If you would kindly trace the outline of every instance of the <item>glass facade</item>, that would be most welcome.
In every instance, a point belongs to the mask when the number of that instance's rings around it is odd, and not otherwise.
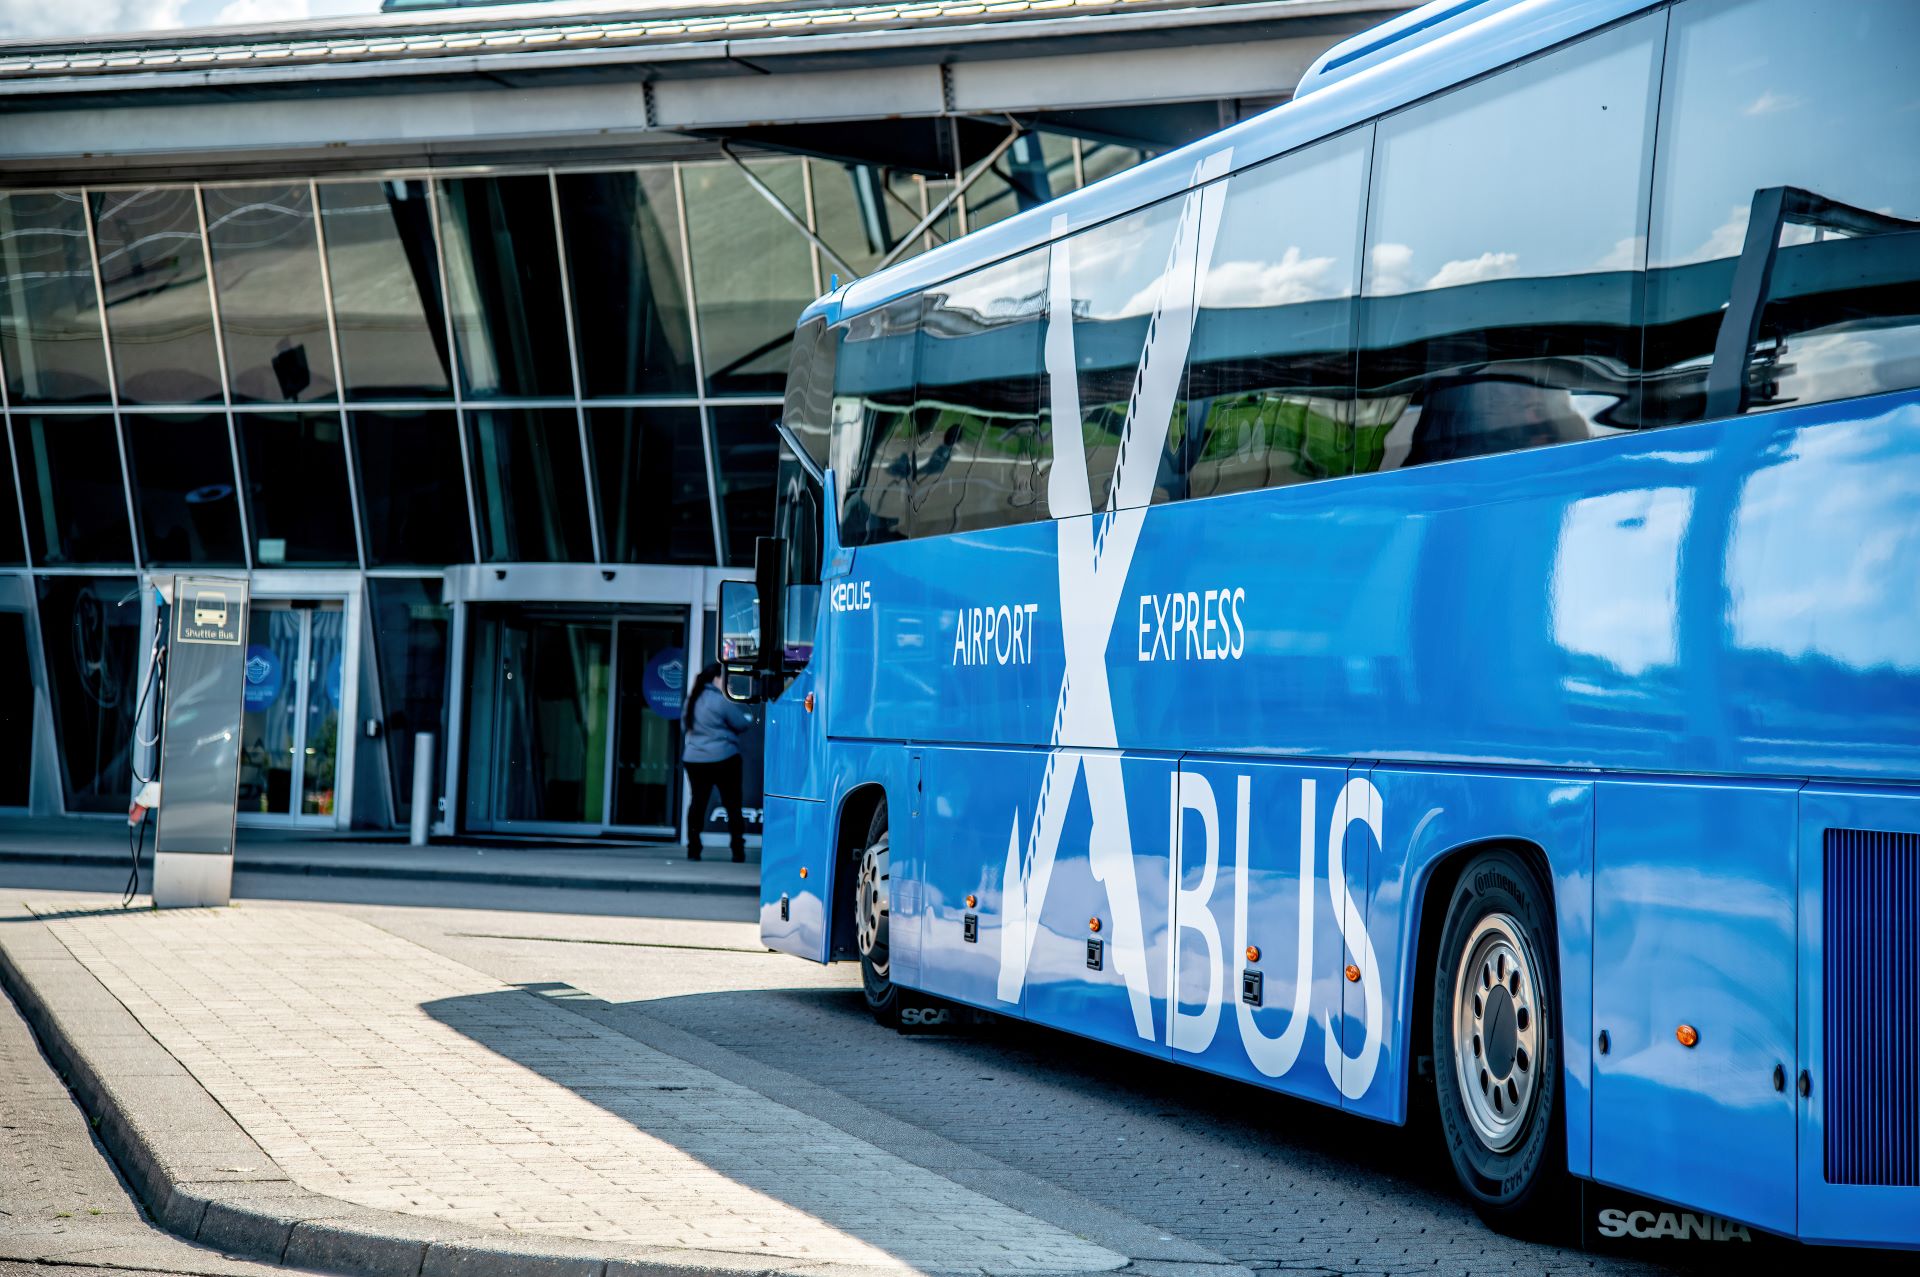
[[[396,821],[407,817],[413,731],[449,732],[453,632],[438,573],[454,563],[568,563],[752,567],[755,538],[771,533],[780,452],[773,432],[798,312],[849,270],[866,274],[951,191],[952,181],[898,170],[794,157],[752,158],[751,173],[832,250],[823,254],[731,161],[703,160],[568,171],[536,166],[476,175],[382,174],[0,192],[0,486],[0,570],[31,576],[68,811],[124,808],[139,648],[136,571],[179,569],[354,571],[363,591],[372,642],[361,647]],[[670,723],[651,721],[623,675],[673,654],[682,623],[626,620],[612,630],[568,630],[559,650],[590,649],[617,671],[609,720],[547,779],[580,773],[535,806],[607,812],[613,824],[671,824],[677,791]],[[259,710],[248,811],[324,817],[336,801],[329,763],[293,775],[281,751],[328,742],[343,729],[323,657],[341,645],[339,614],[301,617],[308,687],[286,678],[285,705]],[[899,253],[905,257],[1079,185],[1084,175],[1139,160],[1139,153],[1033,134]],[[262,603],[257,644],[275,651],[291,643],[287,611]],[[525,817],[504,790],[500,812]]]

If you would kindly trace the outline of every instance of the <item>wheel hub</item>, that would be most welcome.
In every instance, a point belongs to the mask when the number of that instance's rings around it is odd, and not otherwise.
[[[1540,1027],[1535,999],[1538,962],[1522,925],[1509,914],[1495,914],[1481,920],[1466,941],[1454,988],[1455,1074],[1467,1116],[1482,1141],[1494,1152],[1505,1151],[1523,1139],[1538,1090]]]
[[[861,955],[878,975],[886,976],[889,966],[889,933],[890,899],[889,841],[884,835],[862,853],[856,889],[856,933]]]

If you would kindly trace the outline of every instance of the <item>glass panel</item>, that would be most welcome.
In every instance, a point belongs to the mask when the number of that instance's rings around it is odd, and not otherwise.
[[[1047,289],[1047,252],[1041,249],[929,291],[919,345],[917,378],[919,414],[911,533],[917,538],[1047,518],[1046,483],[1052,460],[1048,424],[1043,416],[1042,341]]]
[[[1920,9],[1905,0],[1863,0],[1836,10],[1762,0],[1695,0],[1675,8],[1661,122],[1650,256],[1647,335],[1649,423],[1669,424],[1703,417],[1705,382],[1755,195],[1781,185],[1899,222],[1871,235],[1791,220],[1779,232],[1769,303],[1747,371],[1749,408],[1816,402],[1920,385],[1920,167],[1914,163],[1915,105],[1912,53],[1920,44]]]
[[[495,819],[502,821],[602,822],[604,811],[610,635],[607,624],[543,620],[504,623],[500,647]]]
[[[26,638],[26,615],[20,612],[0,610],[0,739],[23,743],[32,741],[35,694]],[[26,807],[29,802],[33,750],[23,746],[0,751],[0,807]]]
[[[545,176],[452,179],[441,183],[441,214],[451,302],[463,383],[468,394],[478,397],[573,396],[574,390],[559,274],[552,194]]]
[[[138,595],[135,577],[92,578],[60,575],[36,577],[40,626],[67,810],[125,814],[130,786],[129,748],[133,735],[140,640],[140,608],[132,601],[120,607],[121,600]]]
[[[580,450],[578,420],[573,409],[472,410],[468,411],[482,556],[486,561],[590,561],[594,558]]]
[[[1054,249],[1070,253],[1071,303],[1081,422],[1092,510],[1107,508],[1135,382],[1154,317],[1163,309],[1191,306],[1193,275],[1175,270],[1172,255],[1185,201],[1175,198],[1067,240]],[[1176,404],[1168,427],[1167,448],[1177,448],[1184,431],[1184,409]],[[1156,502],[1171,495],[1167,479],[1174,467],[1163,463],[1161,480],[1151,492],[1141,494]],[[1130,497],[1129,504],[1147,503]]]
[[[683,168],[697,301],[708,387],[713,394],[779,394],[783,387],[793,329],[803,308],[815,297],[810,244],[730,165],[691,165]],[[806,209],[801,160],[753,160],[750,169],[794,211]]]
[[[123,419],[145,560],[150,565],[191,564],[242,565],[245,558],[226,416],[217,412],[191,415],[155,414],[125,415]]]
[[[102,283],[121,401],[138,404],[218,402],[222,394],[196,201],[191,188],[157,188],[97,193],[91,195]]]
[[[456,414],[450,410],[424,410],[413,412],[354,412],[351,418],[360,485],[367,558],[371,566],[472,562],[473,551]]]
[[[22,533],[21,511],[16,489],[10,449],[0,452],[0,565],[26,565],[26,556]]]
[[[1355,463],[1363,471],[1468,457],[1598,436],[1637,425],[1644,222],[1651,153],[1650,122],[1663,15],[1606,32],[1388,118],[1378,125],[1370,209],[1359,379],[1363,394]]]
[[[814,225],[817,235],[859,275],[872,275],[893,244],[923,216],[919,193],[914,190],[912,208],[900,203],[889,181],[891,171],[870,163],[834,163],[829,159],[808,159],[814,179]],[[844,285],[849,279],[830,257],[822,257],[821,268],[839,274]]]
[[[234,402],[289,402],[333,399],[336,395],[331,340],[328,331],[313,208],[306,183],[267,186],[207,187],[203,191],[230,388]]]
[[[785,446],[781,447],[776,500],[776,534],[786,540],[785,578],[788,583],[783,611],[784,624],[783,649],[790,668],[801,668],[809,662],[814,644],[821,590],[821,557],[823,546],[823,493],[821,485],[808,475]]]
[[[610,561],[716,564],[705,455],[698,408],[590,408],[587,412],[601,519]]]
[[[322,222],[344,381],[349,397],[358,399],[442,397],[450,392],[446,323],[428,187],[424,181],[322,183],[319,187]]]
[[[1140,149],[1116,145],[1082,141],[1082,165],[1085,183],[1090,184],[1138,165],[1148,158],[1148,153]]]
[[[1231,177],[1211,258],[1198,282],[1198,312],[1190,356],[1184,446],[1185,495],[1199,497],[1282,485],[1350,472],[1352,462],[1353,337],[1369,136],[1362,130]]]
[[[336,773],[345,641],[343,612],[337,604],[306,611],[310,630],[308,660],[306,671],[306,718],[303,745],[303,777],[301,811],[304,815],[332,816],[334,812]]]
[[[370,577],[366,578],[384,721],[382,736],[388,753],[394,808],[399,824],[410,821],[415,734],[424,731],[436,733],[439,751],[446,749],[447,652],[450,626],[449,609],[441,602],[442,582],[437,578],[421,579]],[[439,795],[442,767],[436,763],[433,793]]]
[[[824,317],[817,315],[800,326],[796,335],[782,412],[784,424],[817,466],[824,469],[829,463],[834,368],[838,344]]]
[[[82,196],[77,192],[39,192],[0,195],[0,362],[4,363],[11,403],[103,403],[111,399]]]
[[[11,424],[28,535],[34,563],[45,566],[69,566],[92,563],[132,563],[133,541],[126,513],[126,498],[113,419],[104,415],[14,415]]]
[[[1055,134],[1028,132],[1019,137],[987,174],[983,174],[966,192],[967,220],[971,232],[1045,203],[1076,188],[1071,140]]]
[[[286,604],[253,604],[250,609],[249,644],[246,663],[238,799],[238,809],[243,812],[286,815],[291,811],[294,758],[297,750],[296,719],[303,613],[291,610]]]
[[[726,565],[736,567],[753,567],[756,538],[773,535],[775,483],[780,446],[777,432],[771,427],[780,410],[762,405],[711,408]]]
[[[629,172],[560,175],[557,179],[584,393],[590,397],[697,393],[672,168],[657,166]]]
[[[247,482],[249,516],[256,566],[271,567],[287,564],[350,565],[357,563],[346,456],[339,413],[246,412],[235,415]]]
[[[683,622],[621,620],[617,626],[619,685],[617,690],[612,823],[620,825],[677,826],[679,813],[680,719],[689,674]]]

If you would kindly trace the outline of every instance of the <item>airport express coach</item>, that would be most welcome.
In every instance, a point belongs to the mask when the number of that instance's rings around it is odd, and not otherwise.
[[[810,960],[858,959],[869,1003],[886,1020],[930,994],[1396,1124],[1430,1101],[1463,1191],[1496,1223],[1527,1224],[1573,1180],[1652,1197],[1732,1229],[1859,1245],[1920,1245],[1920,162],[1920,5],[1907,0],[1448,1],[1353,38],[1318,61],[1289,104],[832,292],[802,315],[791,360],[776,535],[720,602],[732,694],[766,699],[764,942]]]

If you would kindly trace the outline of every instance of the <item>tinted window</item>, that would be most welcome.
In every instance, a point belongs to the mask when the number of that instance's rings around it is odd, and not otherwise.
[[[889,171],[879,166],[846,164],[809,159],[817,234],[854,270],[863,275],[872,273],[902,234],[919,222],[925,211],[918,206],[916,191],[910,204],[902,197],[913,188],[889,182]],[[828,259],[823,259],[823,268],[833,273],[840,269]]]
[[[133,577],[91,578],[67,575],[37,577],[38,612],[61,765],[66,807],[69,811],[124,812],[127,806],[129,747],[133,732],[141,610],[137,605],[138,581]]]
[[[364,399],[442,396],[449,392],[448,338],[428,187],[421,181],[323,183],[319,187],[322,222],[344,381],[349,397]]]
[[[27,533],[34,563],[51,566],[132,563],[134,551],[113,418],[103,415],[15,415],[11,424]]]
[[[1277,486],[1345,473],[1352,467],[1353,334],[1370,133],[1360,130],[1229,178],[1213,252],[1199,279],[1180,467],[1187,495],[1199,497]]]
[[[473,552],[456,415],[450,409],[412,412],[355,412],[351,419],[358,469],[368,563],[374,566],[463,562],[472,560]]]
[[[782,414],[785,424],[806,450],[815,464],[824,469],[828,463],[835,359],[838,344],[822,317],[817,316],[801,325],[796,334]]]
[[[410,821],[415,734],[427,730],[445,742],[446,666],[450,610],[441,602],[442,583],[439,578],[418,579],[369,576],[366,581],[385,729],[382,735],[387,748],[396,820]],[[440,787],[436,768],[435,795]]]
[[[662,166],[631,172],[561,175],[557,179],[584,393],[591,396],[696,393],[696,385],[672,167]]]
[[[587,415],[606,557],[619,562],[716,564],[704,445],[698,408],[651,407],[647,408],[589,408]]]
[[[810,245],[731,164],[687,166],[683,171],[705,370],[710,392],[717,394],[779,394],[789,359],[789,344],[800,313],[816,294]],[[806,209],[802,160],[753,161],[750,169],[792,210]]]
[[[1840,6],[1812,6],[1776,0],[1690,0],[1674,9],[1662,110],[1650,253],[1647,344],[1650,418],[1664,424],[1730,411],[1821,401],[1920,385],[1920,165],[1915,164],[1920,108],[1913,53],[1920,48],[1920,8],[1905,0],[1857,0]],[[1733,351],[1744,366],[1726,370],[1734,400],[1708,408],[1705,388],[1737,262],[1749,243],[1756,254],[1774,253],[1771,283],[1752,344],[1735,333]],[[1759,201],[1777,187],[1792,193],[1777,222]],[[1754,208],[1763,207],[1764,226],[1751,224]]]
[[[916,485],[910,531],[916,538],[1047,518],[1046,487],[1052,449],[1042,408],[1045,389],[1040,375],[1047,287],[1047,252],[1041,249],[928,291],[920,336],[917,369],[918,437],[915,446]]]
[[[254,541],[254,563],[261,568],[286,564],[349,565],[357,562],[342,424],[338,411],[318,412],[249,412],[236,414],[248,498],[249,528]]]
[[[571,396],[574,391],[565,315],[561,294],[551,188],[545,176],[454,179],[441,184],[443,240],[462,380],[469,394],[476,396]]]
[[[92,197],[100,270],[121,400],[130,404],[189,403],[221,400],[222,391],[195,194],[191,188],[167,188],[96,193]]]
[[[914,479],[913,424],[915,350],[921,299],[916,295],[849,318],[837,327],[839,339],[835,363],[830,451],[840,490],[842,542],[848,546],[906,538]]]
[[[1155,316],[1168,311],[1178,326],[1193,302],[1192,266],[1177,270],[1173,255],[1186,199],[1175,198],[1056,244],[1053,252],[1067,255],[1081,428],[1092,510],[1106,509],[1127,426],[1131,400],[1149,333],[1166,334],[1174,329],[1154,325]],[[1184,411],[1176,404],[1168,422],[1136,422],[1136,429],[1154,436],[1165,428],[1167,446],[1176,446],[1183,429]],[[1118,499],[1122,505],[1139,505],[1169,495],[1165,485],[1157,483]]]
[[[13,479],[13,471],[8,454],[0,454],[0,564],[24,565],[26,561],[19,504]]]
[[[238,499],[227,420],[224,413],[126,415],[122,419],[145,560],[150,565],[197,564],[239,565],[245,562]]]
[[[467,412],[482,558],[492,561],[585,561],[594,558],[576,413],[570,409],[496,409]]]
[[[105,355],[86,224],[87,208],[77,191],[0,195],[0,354],[12,403],[95,403],[109,400]]]
[[[715,458],[725,546],[723,563],[735,567],[753,567],[757,538],[773,535],[775,487],[780,447],[778,435],[772,426],[780,411],[774,407],[743,406],[711,408]]]
[[[335,382],[310,189],[304,185],[209,187],[203,191],[230,387],[234,401],[285,402],[333,399]]]
[[[1360,470],[1417,464],[1579,439],[1636,424],[1642,250],[1650,153],[1649,123],[1662,16],[1656,15],[1508,70],[1379,122],[1370,206],[1360,367],[1362,394],[1355,462]]]

